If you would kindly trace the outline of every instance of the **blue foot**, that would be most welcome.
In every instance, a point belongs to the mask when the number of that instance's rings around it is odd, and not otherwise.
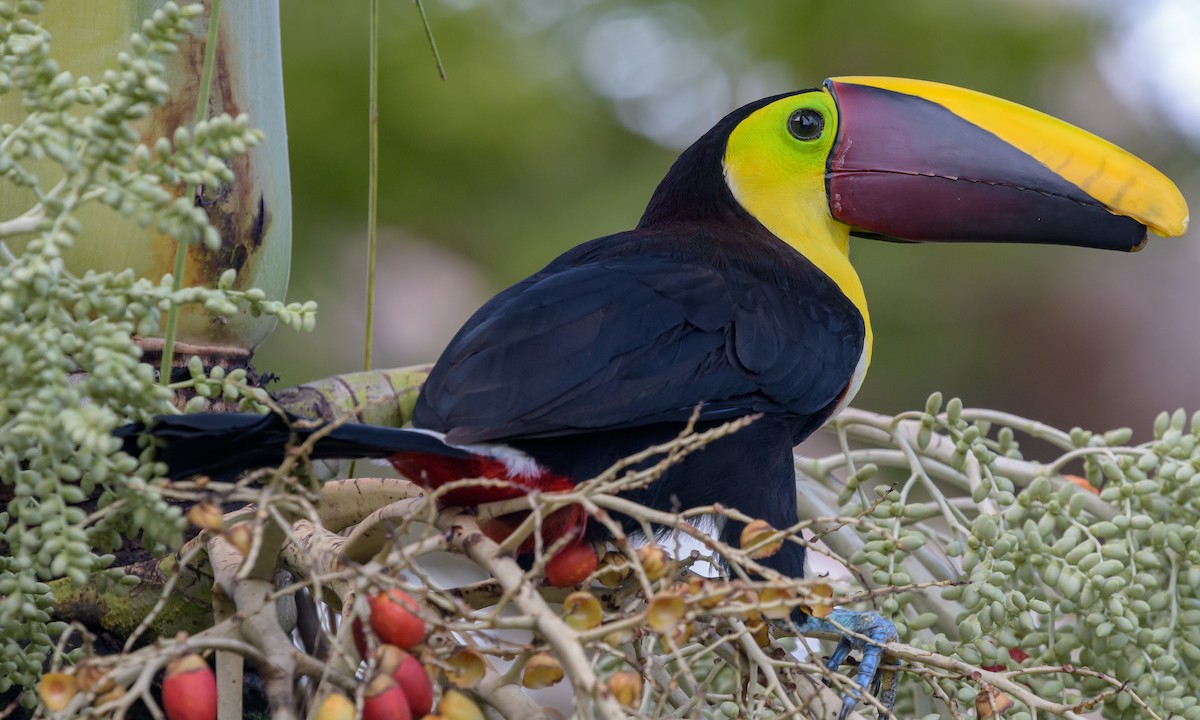
[[[862,654],[855,679],[857,686],[846,693],[839,719],[843,720],[853,711],[861,697],[861,689],[868,689],[890,711],[895,701],[897,677],[895,672],[889,671],[880,672],[879,668],[885,653],[885,644],[899,639],[895,625],[875,612],[856,612],[836,607],[826,618],[808,618],[802,628],[805,635],[832,635],[838,637],[838,643],[827,663],[828,670],[837,671],[851,651],[858,651]]]

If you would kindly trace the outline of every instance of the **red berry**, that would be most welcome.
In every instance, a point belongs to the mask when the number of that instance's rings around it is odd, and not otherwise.
[[[417,658],[392,645],[383,645],[376,650],[377,666],[378,671],[390,675],[402,689],[414,715],[420,717],[428,714],[433,706],[434,690],[428,674]]]
[[[590,543],[584,542],[578,542],[564,548],[548,561],[545,568],[545,576],[548,583],[555,587],[569,587],[577,585],[582,582],[598,568],[598,558],[594,549]]]
[[[215,720],[217,713],[217,689],[215,675],[203,658],[195,654],[190,654],[174,659],[168,664],[162,688],[163,709],[168,720]]]
[[[371,610],[370,619],[371,625],[381,642],[394,645],[403,649],[409,649],[424,640],[426,628],[418,613],[418,605],[414,599],[400,590],[392,589],[381,594],[370,596],[367,600]]]
[[[366,689],[363,709],[362,720],[412,720],[412,712],[404,693],[398,684],[388,674],[378,674],[371,680]]]

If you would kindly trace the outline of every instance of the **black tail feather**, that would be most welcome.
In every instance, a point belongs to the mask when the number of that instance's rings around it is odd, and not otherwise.
[[[156,461],[167,463],[169,476],[173,478],[207,475],[216,479],[229,479],[246,470],[279,465],[289,447],[303,443],[321,428],[313,423],[284,418],[277,414],[201,413],[190,415],[158,416],[149,428],[141,424],[126,425],[113,433],[124,440],[124,452],[137,456],[144,450],[146,436],[154,439]],[[346,422],[315,442],[310,458],[323,459],[369,457],[382,458],[401,452],[420,452],[452,457],[470,458],[470,452],[444,443],[439,437],[419,431]]]

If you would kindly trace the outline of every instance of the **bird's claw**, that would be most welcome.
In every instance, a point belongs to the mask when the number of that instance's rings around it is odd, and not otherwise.
[[[812,633],[832,633],[841,637],[827,663],[827,669],[836,671],[852,651],[860,651],[861,659],[854,679],[857,686],[847,690],[838,719],[843,720],[851,714],[861,698],[862,689],[867,688],[890,711],[894,704],[897,680],[896,673],[890,670],[879,672],[884,657],[886,644],[898,640],[898,633],[893,623],[873,611],[859,612],[836,608],[825,618],[809,618],[805,630]]]

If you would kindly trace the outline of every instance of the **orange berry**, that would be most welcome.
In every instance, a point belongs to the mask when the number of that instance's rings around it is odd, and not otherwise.
[[[636,707],[641,699],[643,688],[643,679],[639,673],[631,671],[619,671],[609,677],[607,682],[609,690],[613,696],[621,705],[631,708]]]
[[[567,596],[563,603],[563,620],[568,626],[577,631],[586,631],[601,624],[603,617],[603,611],[599,600],[593,595],[586,591],[576,591]]]
[[[333,692],[322,701],[315,716],[315,720],[356,720],[356,710],[354,702],[345,695],[339,692]]]
[[[465,694],[456,690],[447,690],[443,695],[438,707],[438,714],[442,716],[447,720],[485,720],[485,716],[476,703]]]
[[[208,530],[219,533],[223,527],[223,511],[219,506],[209,501],[203,501],[190,508],[186,516],[191,524],[203,530]]]
[[[57,712],[65,708],[77,692],[77,685],[74,677],[63,673],[47,673],[42,676],[38,686],[39,697],[48,710]]]
[[[657,632],[664,633],[672,630],[678,626],[686,611],[686,605],[682,597],[676,592],[664,591],[653,596],[649,601],[647,607],[647,624]]]
[[[622,553],[614,551],[608,551],[601,560],[601,571],[597,579],[605,587],[612,589],[618,588],[630,573],[626,557]]]
[[[662,547],[656,544],[649,544],[638,549],[637,556],[649,580],[656,581],[665,576],[671,568],[672,558]]]
[[[447,678],[451,684],[461,688],[470,688],[475,686],[483,677],[486,671],[486,666],[482,655],[477,651],[471,648],[464,647],[453,652],[446,660],[448,667]]]
[[[222,534],[225,540],[231,544],[238,552],[244,556],[248,556],[250,552],[253,542],[253,532],[247,523],[242,522],[224,529]]]
[[[790,588],[775,588],[769,587],[763,589],[759,595],[759,603],[762,608],[762,614],[766,617],[772,619],[783,619],[789,617],[797,595],[795,590]]]
[[[745,525],[740,536],[740,546],[748,551],[749,556],[753,559],[761,559],[770,557],[781,550],[784,542],[782,537],[773,537],[778,531],[764,520],[756,519]]]
[[[523,686],[529,689],[540,689],[552,686],[562,680],[565,675],[561,665],[557,659],[548,653],[540,652],[530,657],[523,669],[522,680]]]

